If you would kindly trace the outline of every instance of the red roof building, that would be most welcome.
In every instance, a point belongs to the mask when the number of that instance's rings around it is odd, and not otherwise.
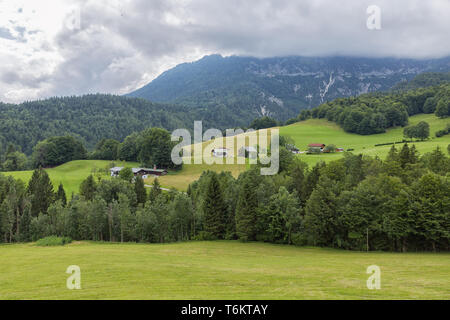
[[[315,147],[324,148],[325,146],[325,144],[315,143],[311,143],[313,144],[309,144],[308,147]]]

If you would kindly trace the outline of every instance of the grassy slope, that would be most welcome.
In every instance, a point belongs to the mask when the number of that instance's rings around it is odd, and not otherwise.
[[[0,245],[0,258],[2,271],[0,275],[0,299],[376,299],[450,299],[450,254],[413,253],[403,254],[354,252],[315,248],[304,248],[257,243],[224,242],[193,242],[162,245],[125,244],[76,243],[63,247],[37,247],[32,244]],[[81,269],[82,290],[72,291],[66,289],[66,270],[69,265],[78,265]],[[366,270],[369,265],[378,265],[381,269],[381,290],[368,290],[366,286],[367,275]]]
[[[174,172],[170,172],[167,176],[158,177],[159,182],[161,183],[162,187],[170,188],[174,188],[181,191],[186,191],[189,185],[193,182],[199,179],[199,178],[204,171],[209,170],[218,172],[227,171],[231,172],[236,179],[240,174],[246,170],[246,165],[218,165],[220,164],[208,165],[204,164],[200,165],[189,164],[183,166],[182,170]],[[154,179],[155,178],[149,178],[145,180],[145,184],[152,184]]]
[[[392,146],[374,147],[375,144],[401,141],[403,137],[403,128],[394,128],[383,134],[365,136],[346,133],[335,123],[320,119],[313,119],[280,128],[280,134],[292,137],[298,147],[302,150],[306,150],[309,143],[315,143],[334,144],[338,147],[342,147],[346,149],[353,148],[356,154],[361,153],[372,156],[379,155],[383,160]],[[62,182],[68,196],[73,192],[77,193],[81,182],[90,174],[94,168],[103,169],[109,165],[111,161],[86,160],[70,162],[59,167],[47,170],[55,186]],[[229,171],[236,177],[249,166],[245,164],[225,165],[214,164],[210,165],[204,163],[200,165],[191,164],[184,165],[182,170],[177,172],[171,172],[166,176],[158,178],[163,187],[185,191],[190,183],[198,179],[203,171],[208,170],[219,171]],[[433,115],[417,115],[410,118],[410,123],[415,124],[421,121],[427,121],[431,127],[430,133],[432,137],[436,131],[443,129],[450,120],[437,118]],[[445,151],[450,141],[450,135],[439,138],[433,138],[427,141],[414,143],[421,153],[429,152],[439,146]],[[339,159],[343,155],[342,154],[300,155],[301,159],[313,166],[318,161],[328,161]],[[31,171],[23,172],[8,172],[3,174],[10,175],[27,182],[31,176]],[[204,142],[204,149],[209,148],[204,154],[208,154],[214,146],[214,142]],[[119,165],[134,167],[139,165],[135,163],[115,162]],[[145,183],[152,184],[153,178],[148,178]]]
[[[104,169],[110,165],[111,161],[95,160],[81,160],[79,161],[73,161],[57,167],[46,170],[50,177],[56,190],[59,184],[63,183],[67,195],[69,198],[72,192],[78,193],[81,182],[89,176],[96,169]],[[1,174],[13,176],[15,179],[20,179],[25,182],[28,182],[32,175],[32,171],[25,171],[21,172],[4,172]],[[115,161],[114,163],[119,166],[125,166],[132,167],[139,165],[135,163],[119,162]],[[103,173],[102,178],[107,178],[110,176]]]
[[[347,133],[337,125],[335,123],[320,119],[313,119],[280,128],[280,134],[292,137],[300,150],[306,150],[309,143],[316,143],[333,144],[346,150],[351,148],[356,150],[352,152],[358,154],[360,153],[372,156],[379,155],[383,160],[392,146],[374,147],[375,144],[403,141],[403,128],[394,128],[387,131],[387,133],[365,136]],[[422,154],[431,151],[439,146],[446,152],[447,145],[450,144],[450,135],[439,138],[435,138],[435,132],[444,128],[450,119],[440,119],[433,115],[425,115],[423,114],[410,117],[410,124],[415,124],[421,121],[427,121],[430,125],[430,133],[431,139],[425,142],[419,142],[415,143],[417,148]],[[342,157],[342,154],[323,154],[319,155],[299,155],[299,157],[311,165],[321,160],[330,161]]]

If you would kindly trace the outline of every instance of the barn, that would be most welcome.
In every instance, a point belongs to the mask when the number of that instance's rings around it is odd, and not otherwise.
[[[155,169],[143,168],[133,168],[133,172],[135,176],[149,176],[147,175],[154,176],[163,176],[168,174],[167,170],[163,169],[159,169],[153,168]]]
[[[317,147],[322,149],[325,148],[326,145],[325,144],[317,143],[312,143],[307,146],[311,148]]]
[[[163,176],[167,174],[167,170],[163,169],[159,169],[153,168],[155,169],[143,168],[132,168],[132,173],[133,171],[134,176]],[[125,168],[123,167],[115,167],[110,169],[111,175],[112,177],[116,177],[121,173],[119,172]]]
[[[229,156],[228,155],[229,150],[224,148],[217,148],[212,150],[212,155],[215,157],[221,158],[225,158]]]

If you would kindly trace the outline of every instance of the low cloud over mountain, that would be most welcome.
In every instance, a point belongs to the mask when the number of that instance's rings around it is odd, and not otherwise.
[[[268,0],[256,1],[164,0],[107,1],[89,0],[40,1],[39,5],[34,1],[0,2],[0,56],[3,63],[0,67],[0,100],[14,102],[51,96],[101,92],[123,94],[142,86],[164,71],[180,63],[195,60],[209,53],[263,57],[292,55],[309,56],[324,56],[343,55],[373,57],[438,58],[450,55],[450,44],[448,39],[450,3],[446,0],[356,1],[334,1],[328,0],[306,1]],[[366,10],[369,5],[378,5],[381,10],[381,30],[368,30],[366,26],[368,15]]]

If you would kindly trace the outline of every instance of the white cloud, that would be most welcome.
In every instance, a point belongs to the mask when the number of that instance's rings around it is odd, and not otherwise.
[[[124,0],[40,0],[0,1],[0,100],[14,102],[51,96],[103,92],[123,94],[145,84],[162,72],[178,63],[195,60],[206,54],[215,53],[259,56],[263,57],[281,55],[334,55],[389,56],[420,58],[442,57],[450,54],[450,44],[448,40],[450,0],[377,0],[316,0],[312,1],[302,0],[227,0]],[[382,15],[382,30],[371,31],[366,28],[366,8],[372,4],[380,6]]]

